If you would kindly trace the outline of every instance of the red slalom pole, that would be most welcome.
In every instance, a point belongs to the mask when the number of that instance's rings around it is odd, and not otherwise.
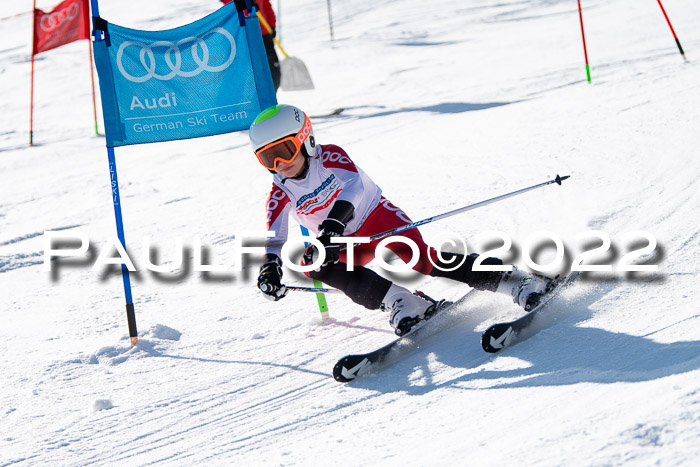
[[[32,34],[32,54],[31,58],[30,99],[30,138],[29,145],[33,147],[33,107],[34,85],[34,63],[35,41],[36,35],[35,28],[36,22],[33,18]],[[35,19],[36,11],[36,0],[34,0],[33,5],[33,17]]]
[[[583,43],[585,61],[587,77],[589,84],[591,81],[590,69],[588,60],[586,44],[584,29],[582,13],[581,4],[580,0],[578,0],[578,5],[580,21]]]
[[[30,135],[29,145],[33,147],[33,113],[34,79],[34,56],[32,53],[31,62],[31,83],[30,87],[31,91],[30,102],[30,128],[29,137]]]
[[[93,64],[91,40],[88,38],[89,50],[90,74],[91,78],[92,90],[93,106],[94,114],[95,134],[99,136],[98,127],[96,104],[95,89]]]
[[[659,5],[660,6],[664,16],[669,26],[676,43],[679,50],[683,58],[683,59],[687,61],[687,59],[684,53],[684,51],[676,34],[668,16],[661,2],[661,0],[657,0]]]

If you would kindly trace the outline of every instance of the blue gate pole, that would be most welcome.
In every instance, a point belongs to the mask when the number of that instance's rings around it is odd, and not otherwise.
[[[110,176],[111,189],[116,223],[118,239],[126,252],[126,248],[118,181],[114,149],[113,147],[107,147]],[[121,267],[125,296],[128,327],[131,345],[136,345],[138,342],[138,335],[135,316],[135,309],[133,303],[129,271],[126,265],[122,263]],[[93,18],[99,17],[99,9],[98,0],[90,0]],[[94,36],[96,41],[103,40],[101,31],[97,30],[93,30]]]
[[[90,1],[92,17],[99,17],[99,9],[98,0],[92,0]],[[94,30],[93,32],[95,35],[95,39],[99,41],[100,40],[102,40],[102,36],[100,32],[101,31]]]
[[[122,246],[126,250],[125,238],[120,197],[114,148],[107,147],[109,165],[112,195],[118,238]],[[126,301],[126,310],[130,341],[132,345],[138,344],[138,336],[135,317],[135,309],[133,303],[130,279],[129,271],[126,265],[122,262],[121,269]]]

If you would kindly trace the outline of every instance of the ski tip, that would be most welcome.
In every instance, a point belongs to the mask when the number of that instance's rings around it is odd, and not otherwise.
[[[350,381],[355,378],[348,378],[343,375],[344,365],[346,363],[347,357],[339,360],[334,367],[332,374],[335,380],[339,382],[346,383]]]
[[[349,355],[340,359],[333,368],[333,376],[336,381],[344,383],[350,382],[360,376],[362,376],[367,373],[372,366],[372,363],[368,357],[364,355]]]
[[[555,181],[558,185],[562,185],[562,181],[567,179],[570,178],[570,175],[563,176],[557,175],[555,179]]]
[[[510,323],[498,323],[489,327],[482,335],[481,343],[483,350],[489,353],[496,353],[500,351],[504,348],[510,345],[515,335],[514,331]]]

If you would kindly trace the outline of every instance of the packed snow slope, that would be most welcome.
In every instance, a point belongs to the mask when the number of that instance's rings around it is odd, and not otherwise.
[[[344,386],[329,375],[338,357],[377,348],[393,338],[386,314],[359,308],[343,296],[328,296],[331,320],[322,324],[314,296],[297,292],[276,303],[265,301],[254,286],[260,261],[249,261],[242,272],[234,272],[236,234],[264,229],[264,204],[271,178],[251,154],[246,133],[116,149],[128,250],[139,271],[131,275],[140,341],[133,349],[128,341],[121,276],[116,268],[90,268],[116,234],[104,138],[94,136],[87,41],[76,42],[35,57],[34,147],[29,148],[30,47],[31,1],[0,3],[0,323],[0,465],[232,464],[252,465],[697,465],[700,449],[700,295],[698,286],[700,179],[700,7],[696,0],[667,0],[663,2],[689,60],[681,58],[657,1],[582,1],[593,83],[587,83],[577,5],[574,0],[447,0],[430,4],[416,0],[332,2],[334,41],[329,40],[327,1],[317,0],[282,1],[280,37],[287,52],[305,61],[317,88],[313,91],[279,92],[278,99],[319,115],[343,106],[341,116],[313,119],[318,142],[339,144],[382,187],[385,195],[417,220],[566,174],[572,177],[562,186],[550,186],[420,228],[427,238],[447,230],[466,240],[472,252],[500,245],[488,231],[504,231],[514,242],[505,259],[524,267],[528,236],[546,229],[565,242],[565,271],[579,252],[602,244],[586,232],[594,229],[611,238],[611,249],[589,259],[614,266],[612,272],[587,274],[541,318],[534,336],[493,357],[480,350],[479,335],[488,325],[522,314],[508,298],[481,291],[457,310],[451,325],[393,366]],[[101,0],[101,15],[113,23],[151,31],[189,23],[219,7],[216,0]],[[74,229],[90,237],[90,250],[82,259],[53,262],[52,272],[43,271],[44,231]],[[399,273],[395,280],[439,298],[457,299],[469,288],[442,280]],[[625,273],[618,269],[623,254],[649,244],[637,231],[648,232],[658,244],[633,262],[658,265],[657,273]],[[147,271],[144,239],[150,239],[154,263],[175,264],[177,238],[185,244],[185,265],[168,274]],[[195,238],[201,239],[207,263],[226,266],[226,273],[193,272]],[[287,269],[284,277],[289,284],[312,285]],[[543,248],[538,261],[546,263],[554,250]],[[41,0],[37,6],[49,11],[55,3]]]

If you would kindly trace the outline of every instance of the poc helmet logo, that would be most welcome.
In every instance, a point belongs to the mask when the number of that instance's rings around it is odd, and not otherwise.
[[[196,76],[203,71],[220,72],[229,67],[234,60],[236,53],[236,46],[234,37],[225,28],[217,27],[204,34],[202,38],[194,37],[187,37],[175,43],[164,41],[158,41],[148,44],[135,41],[126,41],[121,44],[117,52],[116,59],[118,69],[127,80],[138,83],[144,82],[154,78],[159,80],[166,81],[178,76],[186,78]],[[216,33],[221,34],[230,43],[230,50],[228,58],[220,65],[209,65],[210,54],[209,49],[204,39]],[[136,47],[140,48],[139,54],[140,64],[145,74],[138,76],[134,76],[127,71],[123,63],[124,51],[129,47]],[[191,42],[190,50],[192,59],[197,66],[192,70],[181,70],[182,64],[181,46]],[[165,48],[164,54],[157,55],[163,57],[166,65],[170,71],[165,74],[156,74],[156,56],[153,51],[157,48]],[[131,60],[130,69],[136,68]],[[202,57],[198,56],[201,50]]]
[[[311,132],[311,123],[309,119],[307,118],[304,125],[296,137],[299,143],[303,144],[306,139],[307,139]],[[312,140],[312,142],[311,141],[313,147],[314,145]]]

